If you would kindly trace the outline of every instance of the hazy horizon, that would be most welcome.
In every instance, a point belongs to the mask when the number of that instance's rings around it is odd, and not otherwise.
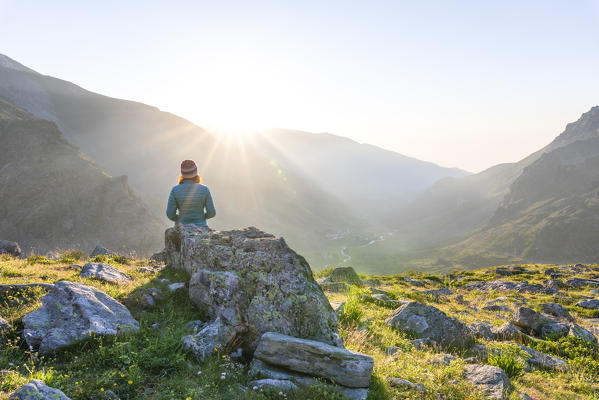
[[[265,2],[248,5],[241,2],[189,4],[185,2],[80,4],[75,2],[31,3],[0,0],[0,52],[43,74],[64,79],[103,95],[143,102],[178,115],[206,128],[248,130],[274,127],[335,134],[442,165],[477,172],[496,164],[517,161],[547,144],[570,123],[599,102],[596,72],[599,68],[599,1],[564,2],[503,2],[499,5],[468,2],[391,3],[380,2],[355,4],[306,2],[301,4]]]

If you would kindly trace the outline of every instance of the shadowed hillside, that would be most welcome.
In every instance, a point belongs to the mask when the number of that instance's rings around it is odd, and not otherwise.
[[[161,225],[127,184],[126,177],[110,177],[105,171],[63,138],[55,123],[40,119],[0,98],[0,192],[0,237],[19,242],[24,250],[48,251],[60,248],[77,247],[87,251],[99,243],[117,250],[127,251],[135,250],[145,255],[162,247]]]

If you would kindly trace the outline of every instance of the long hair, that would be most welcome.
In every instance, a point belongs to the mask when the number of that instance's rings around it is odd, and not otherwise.
[[[180,184],[184,181],[182,180],[190,180],[196,183],[202,183],[202,181],[200,175],[196,175],[195,177],[191,178],[183,178],[183,177],[181,174],[178,179],[178,183]]]

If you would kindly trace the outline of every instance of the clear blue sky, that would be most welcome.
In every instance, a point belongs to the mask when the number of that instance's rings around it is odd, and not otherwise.
[[[570,122],[599,102],[599,0],[479,1],[242,1],[0,1],[0,52],[42,73],[66,79],[94,91],[111,96],[144,102],[187,118],[200,125],[222,127],[282,127],[339,134],[441,164],[478,171],[497,163],[518,160],[549,142]]]

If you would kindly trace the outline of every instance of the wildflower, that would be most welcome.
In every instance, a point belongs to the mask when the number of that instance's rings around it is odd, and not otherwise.
[[[202,371],[198,371],[197,374],[197,375],[201,375],[202,373]]]
[[[133,383],[130,379],[128,382],[128,384],[132,384]]]
[[[259,388],[257,386],[253,386],[253,390],[257,390]]]
[[[102,391],[103,393],[104,389],[103,386],[102,388],[101,386],[100,391]]]

